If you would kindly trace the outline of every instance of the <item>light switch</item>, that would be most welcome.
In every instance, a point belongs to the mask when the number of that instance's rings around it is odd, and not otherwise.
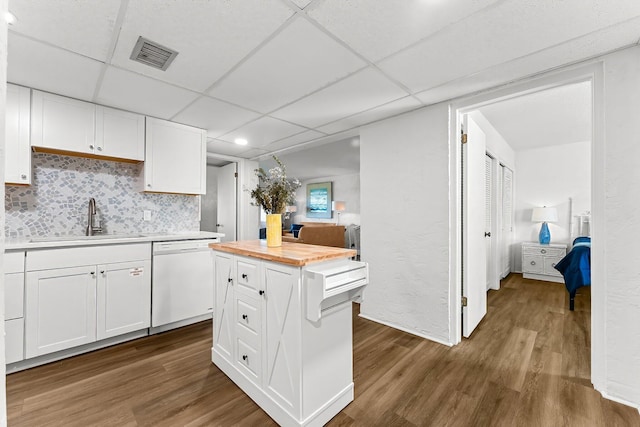
[[[151,211],[149,210],[144,210],[143,213],[143,220],[146,221],[150,221],[151,219]]]

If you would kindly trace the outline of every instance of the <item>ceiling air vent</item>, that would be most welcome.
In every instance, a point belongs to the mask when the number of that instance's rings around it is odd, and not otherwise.
[[[171,63],[178,54],[179,53],[159,44],[141,37],[139,37],[137,42],[129,59],[131,59],[161,70],[166,70]]]

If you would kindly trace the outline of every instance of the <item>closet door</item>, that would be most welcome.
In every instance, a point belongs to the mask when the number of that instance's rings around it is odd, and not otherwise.
[[[485,223],[486,261],[486,286],[487,290],[491,289],[494,278],[493,272],[497,270],[494,267],[495,260],[493,256],[492,245],[492,239],[491,234],[493,221],[492,210],[494,198],[493,183],[493,158],[488,155],[485,155]]]
[[[511,270],[511,245],[513,237],[513,172],[507,167],[501,165],[502,183],[502,231],[501,235],[502,239],[501,246],[501,278],[507,277]]]

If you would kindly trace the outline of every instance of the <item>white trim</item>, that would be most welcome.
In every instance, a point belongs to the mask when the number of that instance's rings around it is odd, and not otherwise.
[[[453,344],[431,336],[424,334],[419,333],[412,329],[409,329],[391,322],[384,321],[373,317],[362,314],[359,314],[359,317],[378,323],[382,324],[389,327],[400,330],[407,333],[450,347],[454,346]]]
[[[586,81],[591,81],[593,94],[592,105],[593,117],[592,148],[592,180],[591,184],[593,237],[594,245],[592,251],[592,292],[591,379],[595,389],[603,393],[606,388],[603,380],[606,376],[605,343],[605,320],[606,287],[603,245],[598,243],[604,233],[604,176],[605,172],[603,74],[603,59],[596,59],[577,65],[546,73],[541,76],[528,79],[484,93],[455,100],[450,104],[450,137],[449,141],[450,155],[450,296],[451,303],[450,316],[450,341],[457,345],[461,340],[462,315],[461,306],[461,256],[460,233],[461,218],[460,191],[461,173],[460,169],[461,147],[459,140],[462,114],[488,104],[564,85]]]

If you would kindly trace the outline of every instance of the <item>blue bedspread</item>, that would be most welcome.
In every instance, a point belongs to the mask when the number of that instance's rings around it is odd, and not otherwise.
[[[566,287],[571,296],[575,295],[576,290],[581,287],[591,285],[590,256],[590,238],[582,237],[575,239],[573,249],[560,261],[556,264],[555,269],[559,271],[564,277]]]

